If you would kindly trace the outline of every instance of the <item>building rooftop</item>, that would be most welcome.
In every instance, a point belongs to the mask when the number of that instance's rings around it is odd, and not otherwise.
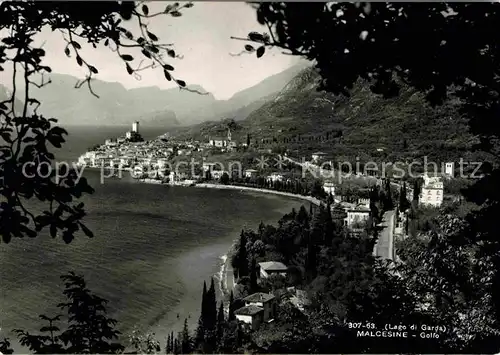
[[[280,262],[270,261],[266,262],[263,262],[259,263],[260,268],[261,268],[266,271],[285,271],[288,269],[287,266]]]
[[[251,303],[256,302],[260,302],[264,303],[269,301],[275,298],[273,295],[265,293],[255,293],[251,295],[250,295],[243,299],[244,302],[249,302]]]
[[[265,311],[260,307],[254,305],[250,305],[237,309],[235,312],[236,315],[243,315],[252,316]]]
[[[312,153],[312,155],[326,155],[326,153],[322,152],[314,152],[316,153]]]

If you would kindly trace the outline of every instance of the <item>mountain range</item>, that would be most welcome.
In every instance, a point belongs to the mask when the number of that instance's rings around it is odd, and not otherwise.
[[[262,105],[271,97],[276,94],[294,77],[303,69],[305,65],[296,65],[282,72],[269,77],[254,86],[241,91],[235,94],[229,100],[218,100],[199,85],[191,85],[187,87],[190,91],[176,88],[163,90],[157,87],[146,87],[127,89],[121,84],[102,81],[97,79],[92,81],[92,89],[100,98],[94,97],[86,85],[78,89],[74,87],[78,79],[69,75],[53,73],[49,75],[51,83],[41,88],[32,88],[32,97],[36,97],[42,104],[37,111],[47,117],[56,117],[61,125],[124,125],[136,120],[147,126],[159,126],[167,128],[172,127],[190,125],[210,120],[218,120],[228,117],[240,120]],[[4,99],[6,89],[0,85],[0,100]],[[23,86],[21,82],[17,84],[19,92],[23,91]],[[197,91],[204,94],[199,94],[191,91]]]
[[[460,114],[458,100],[449,100],[444,105],[434,108],[427,104],[422,94],[407,86],[403,86],[398,97],[386,99],[371,92],[369,83],[359,80],[351,91],[349,97],[336,95],[318,90],[321,78],[313,67],[308,67],[299,72],[277,93],[247,115],[245,119],[238,122],[206,122],[194,127],[178,129],[178,134],[182,137],[192,137],[202,139],[221,134],[229,123],[233,125],[233,136],[236,140],[245,141],[249,134],[252,143],[259,147],[276,148],[285,148],[302,156],[309,156],[312,151],[321,150],[337,161],[351,161],[355,158],[365,161],[376,158],[391,162],[412,159],[422,160],[426,156],[428,161],[457,161],[462,158],[474,161],[491,160],[490,156],[484,156],[473,151],[473,146],[478,140],[469,130],[468,120]]]

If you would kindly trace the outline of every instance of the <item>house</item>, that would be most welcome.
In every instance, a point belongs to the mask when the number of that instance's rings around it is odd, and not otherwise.
[[[326,154],[327,153],[321,152],[316,152],[311,155],[311,160],[312,158],[313,162],[319,162],[320,160],[325,158]]]
[[[235,311],[235,315],[236,319],[242,322],[250,325],[253,330],[257,330],[263,321],[264,309],[260,307],[251,305],[250,306],[246,306],[239,309]]]
[[[213,167],[217,164],[213,163],[203,163],[202,168],[204,172],[211,171],[213,170]]]
[[[324,182],[323,185],[323,189],[327,195],[330,195],[335,196],[335,184],[332,182]]]
[[[277,300],[275,296],[271,294],[259,292],[260,293],[255,293],[244,298],[245,306],[255,306],[260,308],[264,310],[263,317],[263,321],[266,322],[275,318],[277,313]]]
[[[288,270],[287,266],[280,262],[270,261],[266,262],[263,262],[259,263],[260,275],[261,278],[267,278],[273,275],[287,276],[287,271]]]
[[[220,180],[224,173],[225,173],[229,176],[230,176],[228,172],[226,171],[218,170],[214,170],[216,171],[211,171],[211,173],[210,173],[212,178],[218,180],[219,178]]]
[[[423,177],[425,183],[422,185],[421,192],[419,196],[419,203],[423,205],[427,205],[437,207],[441,206],[444,198],[443,189],[443,184],[442,180],[438,177],[430,177],[425,173]]]
[[[246,178],[249,178],[256,177],[258,173],[258,171],[254,169],[247,169],[244,174]]]
[[[250,325],[254,331],[258,329],[261,323],[271,321],[276,317],[277,311],[277,301],[274,295],[263,293],[255,293],[243,299],[245,306],[235,311],[236,318],[240,321]]]
[[[277,181],[281,181],[285,178],[284,177],[282,174],[275,172],[274,172],[270,174],[272,175],[267,176],[266,180],[269,181],[275,182]]]
[[[228,145],[228,141],[225,138],[221,137],[216,137],[209,140],[209,144],[212,146],[220,148],[226,147]]]
[[[363,203],[359,203],[353,207],[346,209],[347,215],[344,221],[347,227],[355,227],[364,224],[369,218],[371,214],[370,208]]]

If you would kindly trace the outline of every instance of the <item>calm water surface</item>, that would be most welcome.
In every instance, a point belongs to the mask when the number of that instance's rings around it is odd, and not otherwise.
[[[107,179],[104,184],[99,184],[99,172],[88,170],[84,174],[96,191],[93,195],[82,198],[88,212],[85,222],[94,231],[95,237],[90,239],[81,234],[69,246],[59,239],[51,239],[47,232],[35,239],[14,241],[7,245],[0,243],[0,337],[7,336],[13,338],[12,329],[21,327],[35,332],[40,327],[39,314],[53,315],[57,310],[54,306],[62,300],[60,275],[71,270],[84,275],[90,288],[99,295],[109,300],[111,315],[119,320],[118,328],[126,335],[135,327],[145,331],[152,329],[161,336],[178,327],[185,317],[194,325],[198,317],[202,283],[218,272],[220,265],[220,258],[243,227],[256,228],[260,221],[274,223],[285,213],[301,205],[298,201],[270,195],[261,195],[228,191],[151,185],[138,183],[127,177],[122,179]],[[93,130],[88,128],[69,128],[70,136],[66,145],[61,152],[56,152],[57,159],[73,161],[88,147],[124,132],[128,127]],[[156,130],[144,135],[147,140],[164,132]]]

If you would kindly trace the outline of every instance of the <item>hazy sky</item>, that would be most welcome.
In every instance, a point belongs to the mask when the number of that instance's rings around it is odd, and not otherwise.
[[[189,84],[199,84],[219,99],[226,99],[238,91],[256,84],[267,77],[283,70],[299,62],[299,58],[283,54],[278,50],[271,50],[259,59],[252,55],[231,56],[230,53],[239,53],[243,48],[246,42],[230,39],[230,36],[246,37],[249,31],[261,31],[265,29],[257,22],[255,10],[247,4],[240,2],[196,2],[192,8],[184,9],[182,17],[158,16],[149,20],[151,30],[159,37],[161,43],[174,43],[176,52],[184,56],[184,59],[172,59],[170,64],[174,66],[176,78],[184,80]],[[142,80],[138,81],[126,73],[123,62],[108,48],[88,49],[84,46],[83,58],[100,70],[96,78],[106,81],[121,82],[125,87],[156,86],[163,88],[169,88],[175,86],[166,80],[161,69],[141,71]],[[53,33],[48,31],[39,35],[39,40],[43,42],[46,53],[46,63],[50,65],[54,72],[82,77],[86,74],[76,63],[74,58],[67,58],[64,53],[65,42],[59,32]],[[157,1],[148,4],[151,13],[163,10],[168,3]],[[138,30],[136,21],[132,20],[127,27]],[[0,81],[5,82],[4,72]],[[138,58],[145,59],[139,53]]]

